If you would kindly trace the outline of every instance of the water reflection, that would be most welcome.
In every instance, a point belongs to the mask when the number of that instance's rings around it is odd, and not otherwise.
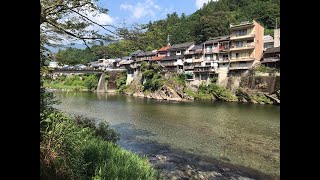
[[[63,102],[57,107],[67,112],[72,113],[81,114],[90,117],[97,118],[102,121],[108,121],[120,133],[122,137],[134,137],[131,141],[120,141],[121,145],[129,149],[136,149],[140,147],[139,142],[145,141],[156,142],[162,144],[167,144],[174,148],[181,149],[190,153],[217,158],[231,163],[244,165],[270,174],[280,174],[280,106],[249,104],[241,104],[233,102],[211,102],[207,101],[203,102],[198,101],[192,102],[178,102],[174,103],[143,98],[112,94],[106,94],[86,93],[82,92],[80,93],[57,93],[57,98]],[[133,136],[132,132],[137,133]],[[120,128],[123,126],[127,128]]]

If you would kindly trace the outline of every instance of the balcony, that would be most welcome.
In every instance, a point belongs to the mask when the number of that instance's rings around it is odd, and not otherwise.
[[[205,53],[208,54],[213,54],[214,52],[212,49],[208,50],[206,48]]]
[[[239,36],[234,36],[230,37],[230,40],[234,40],[245,39],[251,39],[255,37],[255,34],[249,34],[245,35]]]
[[[243,61],[253,61],[256,59],[249,57],[238,57],[240,58],[236,58],[230,59],[230,62],[234,62]]]
[[[191,63],[192,63],[192,59],[190,57],[189,59],[185,59],[184,62]]]
[[[220,46],[218,49],[219,53],[221,51],[229,51],[229,46]]]
[[[207,72],[212,72],[216,71],[212,68],[205,67],[203,68],[198,68],[194,69],[195,74],[196,73]]]
[[[226,63],[230,61],[228,57],[224,57],[226,58],[220,58],[218,61],[218,63]]]
[[[167,66],[177,66],[176,63],[172,62],[173,63],[169,63],[165,62],[167,63],[162,63],[162,65]]]
[[[229,70],[233,70],[244,69],[249,69],[251,66],[247,64],[231,64],[229,68]]]
[[[214,47],[212,51],[214,52],[212,53],[218,53],[220,50],[220,46],[219,48],[217,47],[215,49]]]
[[[194,69],[194,65],[190,65],[188,66],[184,66],[184,70],[189,70]]]
[[[243,46],[238,46],[232,45],[230,49],[230,51],[245,50],[254,49],[255,47],[255,46],[252,42],[251,44],[247,44]]]

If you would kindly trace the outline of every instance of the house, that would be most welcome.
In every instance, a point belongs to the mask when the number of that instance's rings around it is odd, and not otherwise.
[[[162,65],[163,65],[165,70],[169,72],[181,72],[183,71],[183,67],[184,53],[188,53],[190,49],[194,46],[194,42],[186,42],[188,43],[183,43],[170,46],[167,50],[167,56],[159,60]]]
[[[100,65],[99,65],[98,61],[93,61],[88,63],[88,67],[89,67],[95,70],[99,69]]]
[[[263,57],[261,63],[263,65],[268,67],[280,69],[280,47],[273,47],[275,48],[270,48],[266,49],[266,50],[263,55]]]
[[[154,51],[156,52],[156,55],[151,57],[149,60],[149,64],[158,64],[162,71],[165,67],[165,66],[160,63],[160,60],[166,57],[168,54],[167,55],[168,51],[166,51],[170,48],[170,44],[167,45],[162,47],[158,50]]]
[[[186,74],[188,79],[194,79],[194,66],[197,65],[201,65],[203,52],[203,45],[201,44],[197,45],[194,45],[189,51],[184,53],[184,60],[183,69],[185,73]]]
[[[252,22],[247,21],[236,25],[230,25],[230,29],[231,33],[230,38],[230,48],[229,52],[230,58],[230,65],[228,70],[228,75],[237,76],[241,76],[250,72],[248,70],[252,68],[261,60],[263,51],[263,40],[264,28],[260,24],[253,20]]]
[[[58,62],[51,61],[51,63],[50,61],[48,67],[53,68],[58,68],[59,66],[58,67]]]
[[[273,48],[274,46],[274,40],[272,36],[268,35],[267,35],[263,37],[264,47],[264,51],[268,48]]]

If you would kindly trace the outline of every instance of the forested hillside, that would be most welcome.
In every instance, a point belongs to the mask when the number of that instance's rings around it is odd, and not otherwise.
[[[273,30],[276,26],[276,20],[277,22],[277,26],[280,27],[280,0],[220,0],[216,2],[213,0],[192,14],[187,17],[183,12],[180,16],[176,13],[168,14],[166,19],[156,21],[145,24],[136,25],[132,27],[119,28],[116,32],[123,37],[123,40],[105,46],[96,46],[92,47],[93,53],[87,50],[77,50],[71,48],[57,52],[57,60],[63,63],[70,64],[84,63],[104,57],[107,58],[112,58],[126,56],[138,49],[147,51],[149,50],[158,49],[166,44],[168,35],[170,35],[170,40],[171,44],[193,41],[200,43],[212,37],[220,36],[229,34],[229,27],[230,23],[239,23],[243,21],[248,21],[255,20],[265,28],[265,34],[273,34]],[[79,51],[84,51],[80,53],[74,54]]]

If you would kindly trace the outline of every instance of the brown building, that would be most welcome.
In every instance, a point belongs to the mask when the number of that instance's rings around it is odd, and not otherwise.
[[[264,28],[254,20],[251,22],[243,22],[237,25],[230,25],[230,29],[231,33],[230,38],[230,58],[229,75],[234,75],[236,76],[243,75],[257,63],[261,60],[263,51],[263,47],[264,43],[263,42]]]
[[[263,60],[262,58],[261,64],[268,67],[280,69],[280,47],[273,47],[275,48],[270,48],[266,49],[266,50],[263,55]]]

